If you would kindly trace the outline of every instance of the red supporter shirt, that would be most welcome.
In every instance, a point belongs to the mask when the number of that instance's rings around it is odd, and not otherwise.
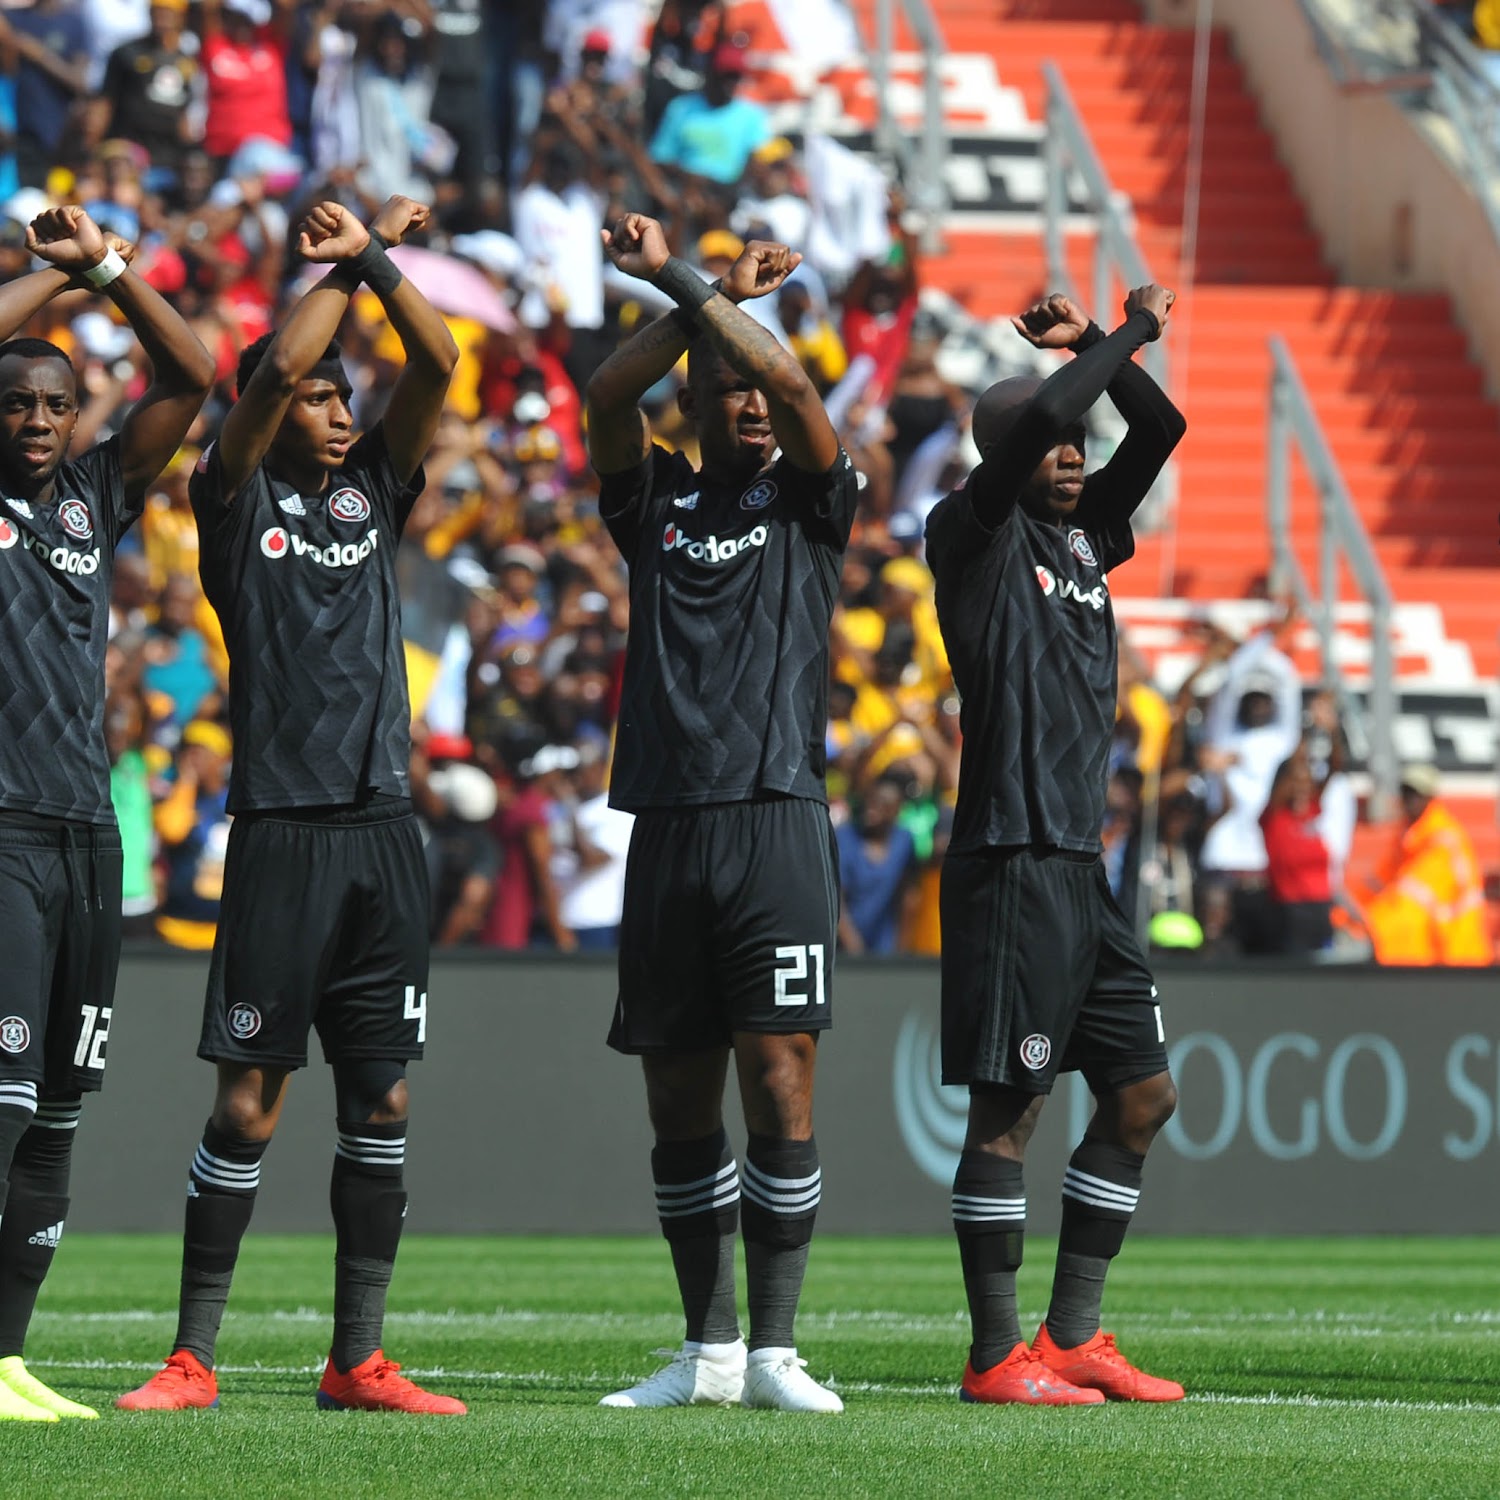
[[[1289,809],[1265,810],[1260,819],[1267,856],[1267,878],[1273,898],[1282,903],[1331,902],[1332,894],[1328,852],[1318,827],[1319,807],[1315,802],[1309,811],[1299,814]]]
[[[238,47],[221,34],[205,37],[201,52],[207,83],[207,113],[203,148],[213,157],[230,157],[250,136],[264,137],[284,146],[291,145],[292,135],[286,92],[284,43],[268,28],[261,28],[250,46]]]
[[[527,948],[539,906],[533,871],[527,847],[529,830],[547,824],[548,800],[534,785],[523,788],[512,803],[490,823],[502,856],[490,911],[480,937],[484,946],[512,950]]]

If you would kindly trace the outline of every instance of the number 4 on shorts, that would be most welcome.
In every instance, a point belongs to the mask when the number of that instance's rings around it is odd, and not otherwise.
[[[825,1003],[824,944],[778,946],[774,953],[778,960],[790,960],[788,964],[778,966],[774,971],[775,989],[775,1005],[780,1006],[821,1006]],[[810,990],[801,988],[809,978],[810,964],[812,979]]]
[[[417,1033],[416,1040],[419,1045],[425,1043],[427,1007],[427,992],[422,992],[419,996],[415,986],[405,986],[403,1018],[417,1021]]]

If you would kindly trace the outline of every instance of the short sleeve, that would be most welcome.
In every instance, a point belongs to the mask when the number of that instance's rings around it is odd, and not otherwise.
[[[810,474],[783,460],[778,467],[790,494],[809,505],[815,518],[827,523],[839,549],[843,550],[847,545],[854,521],[860,493],[859,478],[848,455],[841,447],[832,466],[822,474]]]
[[[426,486],[425,472],[422,465],[404,482],[394,467],[388,448],[383,423],[378,422],[351,447],[342,470],[330,474],[329,493],[346,486],[358,487],[364,492],[378,514],[400,534],[416,501]]]
[[[679,463],[686,466],[686,460],[653,443],[651,451],[640,463],[628,469],[602,476],[599,499],[600,515],[622,555],[629,562],[633,559],[642,528],[646,521],[653,496],[671,488],[674,481],[673,467]]]
[[[69,467],[69,478],[96,516],[103,517],[108,525],[112,550],[144,511],[145,494],[132,501],[127,498],[124,483],[121,438],[117,435],[91,449]]]

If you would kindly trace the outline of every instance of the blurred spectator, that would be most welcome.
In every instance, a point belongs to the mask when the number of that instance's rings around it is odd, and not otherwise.
[[[227,805],[230,742],[228,732],[219,724],[200,720],[190,723],[183,732],[170,791],[154,812],[165,868],[164,895],[156,921],[158,934],[172,946],[205,951],[213,945],[221,898],[229,828]]]
[[[397,193],[426,202],[432,198],[432,181],[445,175],[453,164],[456,148],[453,138],[430,119],[434,92],[433,72],[415,51],[415,41],[422,34],[419,23],[389,11],[375,25],[368,54],[357,66],[354,89],[358,106],[363,162],[358,182],[375,202]]]
[[[573,779],[573,795],[558,806],[554,827],[554,875],[558,889],[561,922],[573,935],[579,951],[609,951],[617,947],[623,909],[625,868],[635,817],[610,807],[607,792],[608,748],[598,743],[583,747]]]
[[[796,191],[794,187],[795,147],[784,137],[776,137],[759,146],[750,156],[740,197],[730,220],[730,227],[743,238],[768,238],[803,252],[808,244],[812,210],[805,191]]]
[[[1205,933],[1196,918],[1194,836],[1201,823],[1201,806],[1190,792],[1180,791],[1163,800],[1159,809],[1152,852],[1141,864],[1138,875],[1139,887],[1144,893],[1148,941],[1153,948],[1192,950],[1202,947]],[[1128,919],[1137,920],[1137,907],[1127,905],[1123,908]]]
[[[54,165],[73,162],[82,132],[67,136],[86,94],[89,65],[88,29],[78,0],[40,0],[26,9],[7,9],[0,13],[0,48],[17,59],[16,92],[17,135],[16,158],[21,183],[34,187],[44,186]]]
[[[1293,622],[1289,610],[1278,626],[1253,635],[1228,658],[1224,684],[1215,696],[1206,716],[1200,764],[1208,775],[1211,823],[1200,856],[1205,882],[1228,890],[1233,936],[1244,952],[1265,954],[1280,951],[1277,924],[1267,888],[1266,851],[1260,823],[1277,770],[1299,745],[1302,732],[1301,682],[1294,665],[1276,644]]]
[[[432,50],[436,86],[430,113],[432,125],[444,131],[455,147],[450,171],[466,208],[478,202],[481,180],[496,173],[499,163],[491,89],[487,84],[489,58],[487,6],[480,0],[430,0],[432,23]],[[441,177],[444,169],[433,167]]]
[[[577,946],[575,937],[562,921],[558,891],[553,875],[552,806],[566,790],[564,774],[578,768],[580,757],[572,747],[548,744],[517,767],[517,785],[504,801],[492,825],[501,860],[491,907],[479,939],[485,946],[513,951],[543,945],[570,952]]]
[[[1473,846],[1461,825],[1439,798],[1439,774],[1430,765],[1410,765],[1401,774],[1401,800],[1406,823],[1378,868],[1376,887],[1358,892],[1363,914],[1379,963],[1395,965],[1486,965],[1496,961],[1487,926],[1483,884]]]
[[[197,579],[178,573],[168,579],[162,593],[158,620],[147,632],[144,681],[149,692],[162,698],[167,708],[163,716],[181,727],[194,719],[217,712],[220,694],[227,691],[227,678],[222,680],[215,670],[208,641],[195,624],[201,595]]]
[[[293,137],[287,101],[286,60],[292,0],[215,0],[200,0],[201,56],[207,79],[204,148],[210,157],[223,164],[248,142],[259,138],[289,149]]]
[[[745,52],[732,45],[720,45],[713,54],[702,92],[680,94],[667,106],[651,143],[650,154],[656,162],[685,174],[727,186],[738,183],[753,152],[771,138],[769,119],[763,107],[737,93],[746,71]]]
[[[682,94],[700,91],[709,71],[709,58],[725,35],[725,0],[664,0],[651,33],[645,83],[645,118],[648,128],[655,130],[670,103]]]
[[[186,0],[156,0],[149,8],[149,33],[126,41],[109,54],[100,94],[92,106],[95,117],[89,134],[98,139],[116,136],[142,145],[149,154],[151,167],[175,172],[190,142],[189,108],[200,73],[196,50],[190,54],[185,44]]]
[[[839,928],[840,946],[847,951],[887,954],[895,951],[918,863],[911,832],[899,823],[907,789],[906,779],[892,773],[879,776],[868,792],[857,817],[840,824],[836,833],[843,900]]]
[[[154,930],[150,919],[158,904],[154,866],[156,846],[150,773],[145,753],[148,729],[145,703],[134,685],[118,687],[108,694],[105,709],[105,734],[111,766],[111,794],[119,825],[122,849],[122,904],[123,932],[126,937],[142,937]]]
[[[1329,854],[1320,829],[1320,789],[1314,779],[1306,750],[1300,747],[1278,769],[1260,821],[1267,855],[1267,878],[1278,936],[1277,951],[1291,955],[1309,954],[1327,948],[1332,940],[1332,891]]]
[[[434,945],[446,948],[472,940],[489,912],[499,865],[499,853],[490,826],[498,805],[497,787],[491,774],[468,762],[472,747],[461,737],[418,734],[414,735],[412,770],[413,801],[425,825],[429,880],[433,904],[432,933]]]

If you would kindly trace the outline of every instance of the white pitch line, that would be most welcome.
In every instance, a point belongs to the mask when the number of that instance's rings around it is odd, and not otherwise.
[[[1500,1416],[1500,1405],[1471,1402],[1429,1402],[1368,1398],[1342,1398],[1303,1394],[1264,1393],[1252,1395],[1204,1392],[1188,1394],[1186,1405],[1221,1405],[1393,1412],[1417,1414],[1456,1413]],[[585,1376],[560,1376],[554,1373],[406,1367],[415,1378],[460,1382],[538,1385],[568,1390],[611,1390],[628,1374],[607,1379],[597,1374]],[[907,1386],[875,1382],[841,1381],[831,1377],[823,1383],[843,1393],[928,1398],[957,1396],[957,1386],[946,1382]],[[159,1365],[133,1361],[104,1361],[27,1360],[28,1368],[39,1369],[149,1372]],[[322,1372],[323,1362],[301,1366],[241,1365],[220,1364],[216,1370],[225,1375],[311,1376]]]

